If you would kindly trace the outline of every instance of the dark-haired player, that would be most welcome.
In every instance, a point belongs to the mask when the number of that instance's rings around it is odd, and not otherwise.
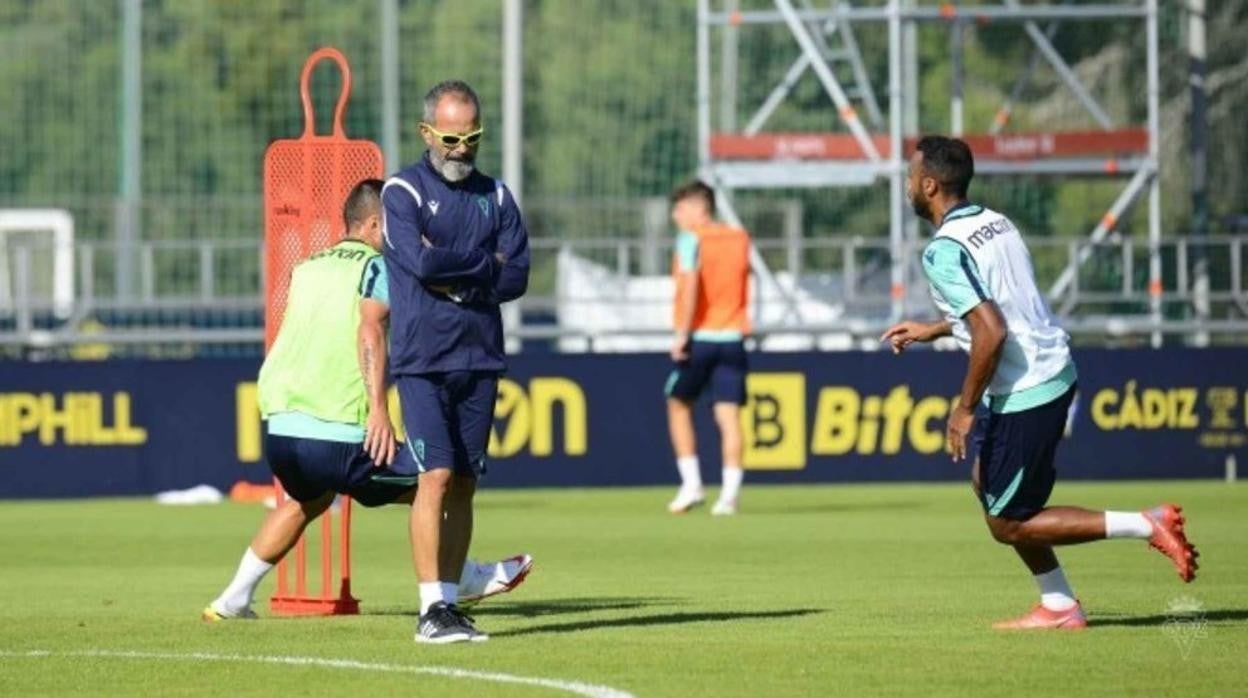
[[[973,154],[962,140],[930,135],[920,140],[910,162],[908,196],[917,215],[936,226],[935,236],[923,252],[923,265],[935,302],[945,319],[929,323],[906,321],[893,326],[882,335],[898,354],[913,342],[928,342],[951,334],[970,355],[968,370],[948,421],[946,448],[956,462],[967,455],[966,439],[973,433],[979,448],[971,479],[984,509],[987,524],[996,541],[1013,547],[1035,578],[1040,590],[1041,602],[1025,616],[995,624],[996,628],[1084,628],[1087,620],[1054,554],[1053,546],[1116,538],[1140,538],[1170,558],[1184,582],[1193,580],[1197,568],[1195,548],[1186,540],[1181,509],[1168,503],[1143,512],[1099,511],[1047,504],[1056,476],[1053,462],[1076,390],[1076,369],[1068,347],[1068,336],[1057,324],[1036,284],[1028,249],[1018,228],[1004,215],[968,201],[968,188],[974,173]]]
[[[294,268],[280,331],[259,372],[260,409],[267,422],[266,454],[270,467],[290,497],[267,517],[244,554],[232,581],[201,614],[209,621],[256,617],[250,606],[258,583],[297,541],[307,525],[325,512],[337,494],[346,494],[366,507],[412,502],[417,491],[412,478],[399,477],[389,469],[397,450],[386,400],[386,361],[389,297],[386,270],[381,257],[381,180],[364,180],[353,189],[344,203],[345,237],[336,244],[314,254]],[[532,564],[531,556],[519,555],[494,563],[464,562],[456,587],[461,600],[476,600],[514,588],[527,576]]]

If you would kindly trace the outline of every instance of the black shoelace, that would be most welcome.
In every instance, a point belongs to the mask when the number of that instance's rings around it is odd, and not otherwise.
[[[452,604],[447,604],[446,609],[450,616],[462,625],[475,630],[475,619],[466,613],[456,605]]]

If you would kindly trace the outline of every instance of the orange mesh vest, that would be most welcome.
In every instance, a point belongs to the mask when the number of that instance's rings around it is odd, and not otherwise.
[[[747,310],[748,281],[750,265],[750,238],[744,230],[714,221],[690,232],[698,238],[698,289],[692,331],[738,331],[746,335],[751,328]],[[683,320],[686,309],[680,306],[686,281],[682,277],[678,260],[674,253],[672,267],[676,285],[676,301],[674,305],[674,324],[679,325]]]

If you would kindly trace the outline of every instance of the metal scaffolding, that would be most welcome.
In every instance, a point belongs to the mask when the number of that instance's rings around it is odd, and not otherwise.
[[[976,153],[976,172],[987,174],[1102,175],[1126,180],[1122,191],[1089,235],[1089,241],[1049,290],[1051,298],[1067,311],[1073,308],[1078,270],[1093,248],[1111,232],[1126,210],[1147,190],[1149,255],[1148,292],[1152,325],[1161,323],[1162,279],[1159,172],[1159,104],[1157,0],[1072,5],[1024,5],[1017,0],[1003,0],[1003,4],[917,6],[913,0],[890,0],[882,6],[861,7],[842,2],[815,9],[808,0],[773,0],[774,9],[739,11],[735,0],[727,0],[716,10],[710,0],[697,0],[698,137],[700,174],[718,190],[726,219],[737,220],[730,193],[736,189],[869,186],[887,178],[889,189],[892,318],[900,318],[906,311],[910,241],[905,233],[908,215],[904,192],[907,162],[917,122],[919,79],[915,72],[917,64],[914,28],[925,22],[949,26],[953,74],[950,109],[953,134],[963,137]],[[1061,23],[1108,20],[1140,22],[1146,39],[1147,123],[1133,127],[1115,124],[1050,41]],[[753,25],[783,25],[791,35],[801,54],[741,131],[732,123],[713,125],[711,56],[712,30],[731,32],[731,51],[747,39]],[[972,22],[1020,23],[1034,49],[985,135],[963,135],[961,57],[963,27]],[[1047,63],[1097,125],[1096,131],[1002,134],[1019,94],[1041,60]],[[814,71],[847,133],[768,133],[763,126],[806,70]],[[888,43],[887,113],[881,115],[852,27],[864,23],[887,23]],[[841,84],[833,67],[839,61],[850,65],[853,85]],[[759,273],[768,274],[760,256],[755,258]],[[1161,333],[1153,332],[1153,343],[1160,344]],[[730,55],[727,35],[723,55]]]

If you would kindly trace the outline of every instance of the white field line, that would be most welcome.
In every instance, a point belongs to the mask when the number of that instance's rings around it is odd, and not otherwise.
[[[404,665],[318,657],[224,654],[201,652],[178,653],[164,652],[92,650],[58,652],[43,650],[13,651],[0,649],[0,658],[37,658],[56,657],[155,660],[200,662],[237,662],[300,666],[310,666],[371,672],[443,676],[452,678],[544,687],[589,698],[634,698],[633,694],[610,687],[565,680],[520,676],[502,673],[476,671],[449,667]]]

